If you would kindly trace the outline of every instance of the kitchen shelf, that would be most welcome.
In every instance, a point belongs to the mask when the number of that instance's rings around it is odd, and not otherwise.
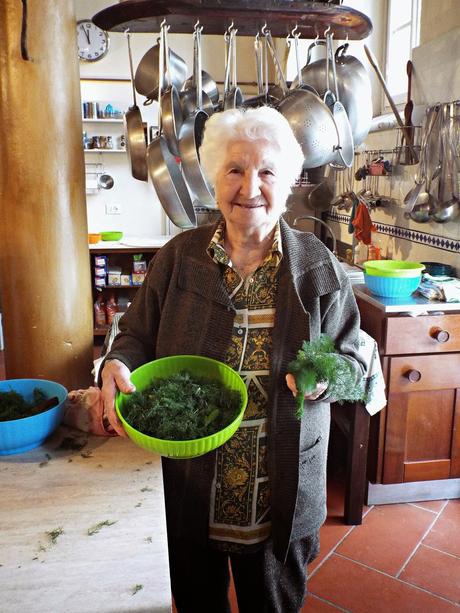
[[[92,153],[107,154],[105,153],[111,154],[126,153],[126,149],[84,149],[85,154],[86,153]]]
[[[96,289],[102,290],[111,289],[109,290],[116,289],[139,289],[140,286],[141,288],[141,284],[135,285],[137,284],[134,284],[130,285],[112,285],[96,286]]]
[[[114,118],[108,119],[86,118],[82,118],[82,122],[87,123],[123,123],[123,119],[118,119]]]
[[[329,2],[292,2],[288,0],[130,0],[112,5],[96,13],[92,19],[95,24],[106,31],[124,32],[128,27],[131,33],[142,32],[159,32],[161,23],[165,18],[172,33],[192,33],[194,25],[199,18],[204,34],[223,34],[225,29],[233,22],[239,35],[254,36],[265,24],[274,37],[286,37],[296,25],[301,38],[315,39],[317,35],[322,36],[329,25],[336,40],[341,39],[360,40],[367,37],[372,32],[372,23],[366,15],[354,9]]]

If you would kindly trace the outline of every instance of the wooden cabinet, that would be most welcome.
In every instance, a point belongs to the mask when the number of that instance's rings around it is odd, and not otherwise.
[[[460,478],[460,311],[430,313],[413,317],[403,313],[390,313],[363,298],[356,292],[357,299],[362,321],[361,327],[377,340],[387,389],[387,407],[373,418],[370,452],[371,481],[383,484],[396,484]]]
[[[99,296],[103,296],[105,303],[112,295],[119,306],[119,310],[126,310],[127,304],[133,299],[136,292],[139,288],[139,285],[125,284],[116,285],[108,283],[108,277],[106,276],[104,286],[96,286],[95,272],[96,266],[96,258],[104,255],[107,259],[107,268],[116,267],[120,268],[123,275],[130,275],[133,270],[133,256],[137,254],[142,254],[147,266],[159,248],[143,246],[137,247],[107,247],[94,245],[90,247],[92,277],[93,299],[93,304],[97,301]],[[109,328],[109,324],[96,326],[94,324],[94,335],[105,335]]]

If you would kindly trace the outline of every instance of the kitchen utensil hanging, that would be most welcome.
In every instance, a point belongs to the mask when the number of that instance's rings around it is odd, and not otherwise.
[[[432,131],[438,119],[439,115],[440,106],[438,105],[431,108],[428,112],[424,129],[422,134],[422,138],[420,155],[419,176],[416,177],[415,184],[405,196],[404,201],[405,206],[404,209],[406,213],[411,213],[426,181],[426,159],[428,152],[428,148]]]
[[[163,79],[164,55],[164,29],[168,26],[163,22],[161,28],[160,36],[159,63],[160,71],[158,93],[158,134],[150,143],[147,150],[147,159],[149,174],[161,204],[167,215],[176,226],[183,229],[196,227],[196,215],[188,188],[180,170],[178,163],[169,150],[166,140],[162,134],[161,115],[160,105]]]
[[[202,27],[196,23],[193,35],[194,48],[193,61],[193,79],[197,97],[195,114],[184,121],[180,134],[179,145],[179,152],[182,164],[182,171],[190,189],[199,201],[199,205],[214,209],[216,208],[213,190],[207,181],[202,170],[199,157],[199,148],[201,144],[203,131],[208,115],[202,108],[202,97],[201,38]]]
[[[380,82],[397,122],[404,134],[408,148],[409,148],[414,160],[418,161],[419,156],[413,145],[412,138],[410,131],[404,124],[394,101],[390,93],[387,85],[373,53],[365,44],[364,47],[365,52]]]
[[[163,38],[164,50],[163,57],[165,63],[163,67],[165,88],[161,95],[160,110],[162,121],[162,131],[171,153],[177,156],[179,155],[178,137],[183,121],[182,109],[177,88],[173,85],[171,77],[171,68],[168,38],[168,29],[164,28]]]
[[[215,103],[208,93],[204,90],[203,81],[203,74],[207,74],[201,69],[199,80],[196,71],[196,40],[195,33],[199,22],[195,23],[193,38],[194,50],[192,70],[192,75],[186,82],[179,95],[184,119],[190,118],[194,119],[197,109],[204,111],[209,117],[214,111],[214,105]],[[200,89],[198,92],[198,81],[201,81]],[[201,65],[201,47],[200,49],[200,67]],[[216,92],[213,92],[214,100]],[[218,91],[217,93],[217,102],[218,100]]]
[[[333,50],[332,34],[327,31],[326,38],[326,51],[328,64],[326,70],[328,92],[325,96],[325,101],[332,113],[337,129],[339,137],[339,146],[334,157],[330,162],[333,167],[343,170],[352,166],[354,155],[354,148],[353,137],[350,123],[345,109],[339,98],[335,61]],[[334,93],[331,95],[329,89],[329,64],[333,65],[332,66]]]
[[[146,155],[147,152],[145,136],[141,112],[137,105],[133,74],[133,66],[129,30],[125,32],[127,40],[131,82],[133,97],[133,104],[124,114],[124,129],[126,141],[126,147],[132,176],[138,180],[144,181],[148,181],[148,173]]]
[[[288,90],[286,82],[273,42],[270,31],[266,30],[264,33],[266,42],[277,72],[279,81],[284,93],[284,99],[277,105],[278,109],[288,121],[301,147],[305,158],[304,165],[305,169],[318,167],[328,163],[333,159],[339,142],[337,129],[331,113],[326,104],[311,91],[303,89]]]
[[[442,125],[440,137],[440,144],[442,153],[441,164],[442,168],[440,177],[438,198],[439,202],[432,215],[432,219],[439,223],[445,223],[456,220],[460,213],[460,207],[458,189],[458,169],[456,153],[453,149],[451,137],[451,117],[452,105],[447,103],[442,106]]]
[[[237,84],[237,69],[236,46],[236,39],[237,29],[232,27],[224,38],[227,46],[227,37],[228,35],[227,57],[227,61],[225,73],[224,92],[223,109],[226,110],[242,106],[244,99],[243,94]]]
[[[160,83],[159,72],[160,37],[155,45],[148,50],[141,59],[137,67],[134,79],[135,87],[138,93],[146,97],[144,105],[151,104],[154,100],[158,99],[158,90]],[[169,58],[170,72],[169,77],[171,84],[175,86],[178,90],[182,88],[187,75],[187,67],[185,61],[178,55],[173,50],[169,49]],[[162,91],[168,86],[164,81],[161,84]],[[163,80],[167,76],[163,73]]]
[[[297,82],[294,88],[291,83],[291,89],[300,88],[298,89],[309,90],[317,96],[319,96],[318,92],[315,88],[305,82],[304,84],[300,62],[299,43],[299,38],[300,34],[293,32],[294,40],[295,58],[296,62],[297,78]]]
[[[260,33],[258,32],[255,37],[254,42],[254,49],[256,73],[257,89],[257,95],[249,98],[246,98],[242,105],[244,108],[253,108],[261,106],[268,105],[270,99],[268,95],[268,85],[264,81],[264,51],[261,44]]]

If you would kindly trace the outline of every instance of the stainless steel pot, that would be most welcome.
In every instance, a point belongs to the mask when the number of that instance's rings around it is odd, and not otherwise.
[[[218,104],[219,100],[219,92],[217,84],[210,74],[203,70],[201,71],[202,79],[202,90],[209,98],[214,105]],[[192,82],[193,78],[191,75],[185,82],[182,88],[182,92],[186,92],[188,90],[193,86]]]
[[[126,142],[126,147],[132,176],[137,179],[143,181],[148,181],[148,176],[147,161],[146,157],[147,153],[147,149],[144,130],[141,113],[136,101],[136,92],[133,80],[133,67],[129,32],[126,33],[128,46],[128,50],[132,89],[133,95],[133,105],[125,112],[123,117]]]
[[[363,142],[367,136],[371,125],[373,111],[372,106],[372,93],[370,80],[367,71],[359,60],[353,56],[346,54],[349,44],[344,44],[335,51],[335,60],[339,98],[346,110],[351,125],[354,142],[356,146]],[[306,65],[302,69],[302,75],[303,81],[317,90],[319,95],[323,97],[325,92],[326,74],[326,58],[310,62],[312,49],[317,45],[324,45],[325,41],[317,41],[317,43],[312,43],[309,48]],[[292,82],[291,88],[296,86],[298,79]],[[332,71],[332,64],[328,70]]]
[[[149,103],[158,98],[159,74],[158,70],[160,49],[159,48],[160,39],[158,39],[157,44],[152,47],[144,54],[137,67],[134,79],[135,88],[139,94],[144,95],[147,99],[144,104]],[[187,76],[187,67],[185,61],[171,49],[169,51],[169,59],[170,69],[169,80],[177,89],[181,89]],[[164,90],[167,86],[166,80],[166,75],[163,75],[163,81],[160,88]]]

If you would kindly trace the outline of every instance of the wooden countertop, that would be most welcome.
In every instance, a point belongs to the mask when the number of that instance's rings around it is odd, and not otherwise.
[[[145,611],[160,613],[171,611],[171,602],[162,478],[160,457],[137,448],[129,439],[96,437],[62,426],[44,445],[27,453],[0,457],[1,500],[0,505],[0,560],[1,610],[10,613],[120,613]]]

